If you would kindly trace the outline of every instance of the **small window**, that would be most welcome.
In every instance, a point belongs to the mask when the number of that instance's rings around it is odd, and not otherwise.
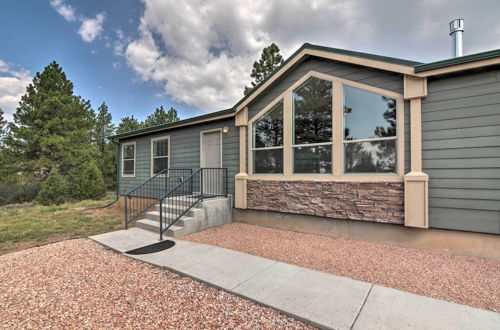
[[[344,86],[344,161],[346,173],[396,173],[396,156],[397,143],[396,120],[397,107],[396,100],[374,93],[348,86]]]
[[[157,138],[153,138],[151,141],[152,159],[151,158],[152,170],[152,175],[155,175],[166,169],[168,169],[169,165],[169,137],[161,137]]]
[[[283,102],[282,100],[252,124],[253,136],[252,150],[253,154],[253,173],[264,174],[283,173]]]
[[[130,142],[132,143],[126,143],[122,145],[122,176],[135,176],[135,146],[136,148],[135,142]]]
[[[314,77],[311,77],[293,92],[293,116],[294,142],[293,146],[294,162],[294,173],[316,173],[325,174],[332,173],[332,82]]]

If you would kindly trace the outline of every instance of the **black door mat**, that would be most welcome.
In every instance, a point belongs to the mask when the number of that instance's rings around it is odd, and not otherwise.
[[[125,252],[126,254],[137,255],[147,254],[159,252],[170,248],[174,246],[176,242],[168,240],[165,240],[160,242],[138,248]]]

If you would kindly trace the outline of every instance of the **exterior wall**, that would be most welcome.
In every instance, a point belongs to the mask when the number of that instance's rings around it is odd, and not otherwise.
[[[200,132],[208,130],[223,128],[228,125],[230,131],[226,134],[222,133],[222,167],[228,168],[228,194],[234,194],[234,176],[239,172],[239,133],[238,128],[234,126],[234,118],[200,124],[137,137],[119,141],[122,143],[127,142],[136,141],[136,174],[134,178],[121,177],[121,168],[119,169],[120,177],[120,194],[124,194],[128,191],[142,183],[151,177],[151,139],[156,137],[165,136],[170,136],[170,168],[183,168],[196,169],[200,168]],[[121,167],[121,160],[119,166]]]
[[[311,57],[298,64],[254,100],[248,105],[248,119],[250,120],[260,111],[303,76],[311,70],[322,73],[380,88],[402,94],[404,93],[403,75],[392,72],[379,70],[352,64],[338,62],[331,60]],[[409,102],[405,101],[405,108],[404,128],[405,132],[405,173],[409,172],[410,166],[410,138],[409,115]]]
[[[429,223],[430,227],[500,234],[500,68],[445,78],[428,80],[428,96],[422,101],[422,145],[423,171],[429,175]]]
[[[395,182],[357,182],[343,181],[329,182],[307,181],[268,181],[248,180],[247,191],[247,205],[248,209],[272,211],[319,216],[338,219],[359,220],[399,224],[404,224],[404,190],[403,183]]]

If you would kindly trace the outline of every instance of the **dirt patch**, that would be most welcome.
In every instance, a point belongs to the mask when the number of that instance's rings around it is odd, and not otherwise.
[[[267,228],[238,223],[232,223],[186,236],[182,238],[189,241],[212,245],[235,250],[328,273],[344,276],[422,295],[494,311],[500,312],[500,260],[487,259],[408,248],[404,248],[344,239],[339,239]]]

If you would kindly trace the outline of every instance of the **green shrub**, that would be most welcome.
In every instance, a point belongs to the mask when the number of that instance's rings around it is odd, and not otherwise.
[[[37,202],[43,205],[58,205],[63,203],[67,200],[68,196],[68,184],[66,180],[61,176],[56,168],[53,168],[50,173],[46,180],[41,184],[41,187],[36,198]]]
[[[103,177],[102,173],[97,166],[96,161],[91,161],[83,164],[82,166],[78,167],[77,171],[71,174],[72,184],[72,193],[75,199],[80,200],[91,199],[98,200],[104,197],[106,193],[106,186]]]
[[[30,182],[25,184],[21,183],[13,182],[8,182],[0,183],[0,205],[4,205],[16,203],[20,203],[29,202],[33,201],[36,197],[40,189],[40,183],[35,181],[36,182]]]

